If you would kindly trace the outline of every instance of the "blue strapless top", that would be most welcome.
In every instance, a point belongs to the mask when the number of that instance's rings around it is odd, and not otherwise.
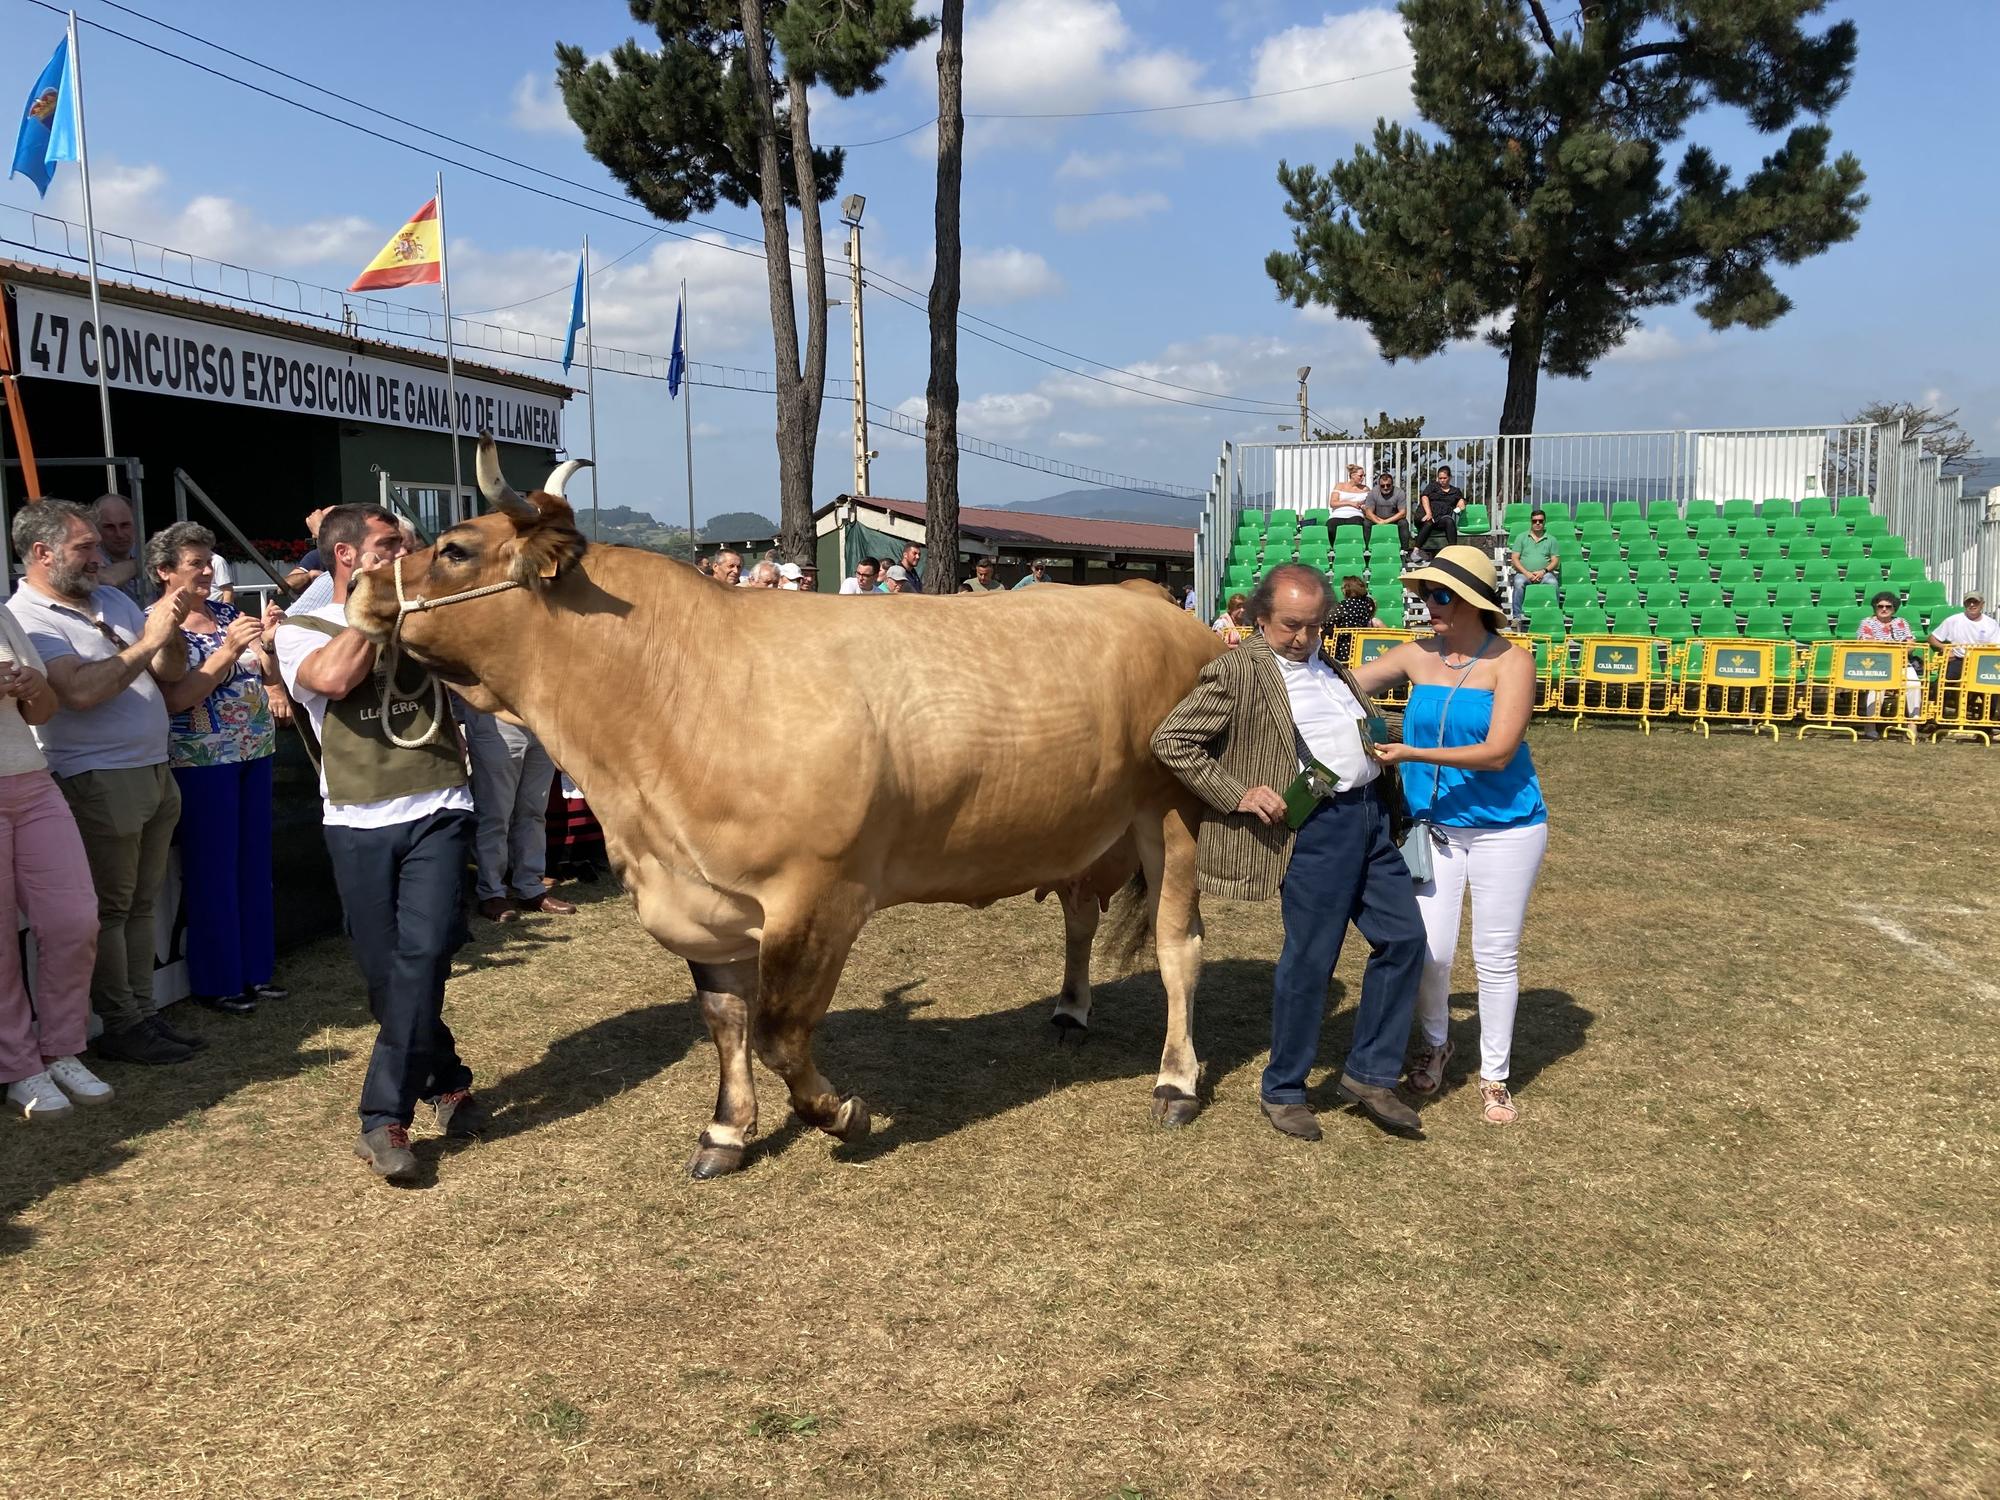
[[[1412,815],[1444,826],[1474,828],[1507,828],[1547,822],[1547,811],[1528,747],[1524,739],[1505,768],[1479,771],[1418,762],[1403,765],[1403,788]],[[1494,699],[1491,691],[1459,688],[1454,695],[1445,685],[1415,684],[1403,716],[1403,742],[1419,749],[1463,747],[1483,743],[1490,729]],[[1439,726],[1450,694],[1449,717]]]

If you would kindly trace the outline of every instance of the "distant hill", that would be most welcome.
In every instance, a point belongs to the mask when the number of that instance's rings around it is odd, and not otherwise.
[[[1202,501],[1158,493],[1104,488],[1075,489],[1039,499],[1015,502],[990,508],[1089,519],[1171,525],[1192,528],[1199,519]]]

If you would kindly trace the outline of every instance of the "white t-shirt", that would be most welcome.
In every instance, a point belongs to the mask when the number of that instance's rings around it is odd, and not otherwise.
[[[1931,633],[1933,637],[1954,647],[1953,657],[1962,657],[1967,646],[2000,645],[2000,620],[1984,613],[1976,622],[1962,612],[1951,616],[1932,628]]]
[[[1330,519],[1364,519],[1364,512],[1362,506],[1366,496],[1366,489],[1357,492],[1336,488],[1329,497]]]
[[[439,811],[474,808],[471,793],[465,785],[366,803],[335,804],[328,800],[323,765],[320,780],[325,825],[355,828],[381,828],[419,820]],[[278,629],[274,642],[281,675],[295,704],[307,710],[316,736],[322,737],[328,699],[299,685],[298,674],[304,661],[331,641],[318,632],[289,624]],[[345,604],[331,604],[305,613],[343,629],[346,625]],[[368,691],[366,684],[355,691]]]
[[[1339,790],[1349,791],[1374,781],[1381,768],[1366,752],[1359,729],[1364,716],[1360,702],[1333,669],[1317,654],[1302,664],[1273,653],[1289,698],[1294,722],[1309,752],[1339,778]]]
[[[212,582],[210,598],[218,598],[222,592],[234,589],[233,574],[225,560],[219,556],[213,556],[211,560],[212,574]]]
[[[20,710],[20,700],[7,696],[0,699],[0,776],[11,776],[46,770],[47,762]],[[10,611],[0,607],[0,660],[44,671],[44,662]]]

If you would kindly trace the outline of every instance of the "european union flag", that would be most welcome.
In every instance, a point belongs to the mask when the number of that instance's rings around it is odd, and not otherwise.
[[[33,182],[45,198],[58,162],[78,160],[75,83],[69,61],[68,37],[63,39],[31,89],[21,120],[10,175],[23,175]]]
[[[584,326],[585,282],[585,258],[580,254],[569,325],[566,336],[562,367],[566,374],[572,363],[577,333]]]
[[[676,321],[667,375],[670,399],[676,398],[686,377],[686,355],[683,325],[685,305],[684,299],[677,304]]]

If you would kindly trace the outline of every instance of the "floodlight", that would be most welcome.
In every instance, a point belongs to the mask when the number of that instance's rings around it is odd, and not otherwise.
[[[865,196],[858,194],[849,194],[842,201],[842,217],[844,222],[858,227],[861,222],[865,205]]]

